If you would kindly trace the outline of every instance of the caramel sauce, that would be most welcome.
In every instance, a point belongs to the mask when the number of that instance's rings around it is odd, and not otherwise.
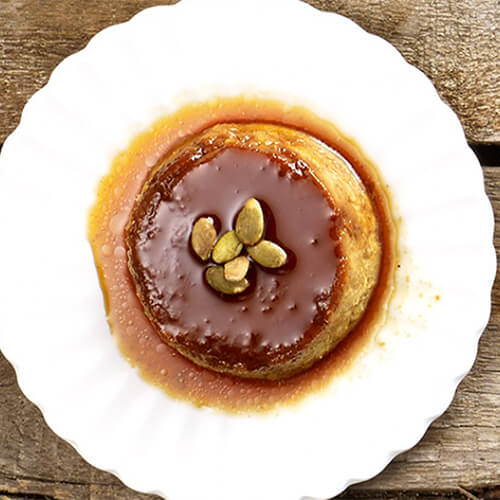
[[[103,292],[111,330],[123,355],[139,372],[143,378],[161,388],[171,396],[188,401],[200,406],[204,405],[232,412],[269,410],[279,404],[298,402],[306,395],[323,388],[335,375],[347,370],[362,348],[372,339],[377,323],[383,319],[383,309],[391,293],[395,259],[395,226],[391,215],[389,199],[376,168],[362,153],[356,144],[343,136],[332,124],[317,117],[302,107],[291,108],[275,101],[239,97],[230,99],[218,99],[202,104],[186,106],[175,114],[160,120],[134,140],[129,148],[116,157],[109,173],[99,184],[96,203],[91,210],[89,220],[89,236]],[[383,246],[381,273],[367,310],[355,329],[327,356],[303,373],[285,380],[273,381],[233,377],[205,369],[186,359],[162,341],[145,315],[128,270],[125,236],[125,228],[136,199],[151,171],[170,150],[185,139],[216,124],[225,122],[251,123],[256,122],[280,124],[301,130],[321,140],[345,157],[361,179],[374,205],[379,222],[380,236]]]

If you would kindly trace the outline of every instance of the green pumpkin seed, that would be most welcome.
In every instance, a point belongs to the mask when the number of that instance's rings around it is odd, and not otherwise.
[[[279,245],[267,240],[263,240],[254,246],[248,247],[247,248],[248,253],[254,261],[266,268],[278,268],[284,265],[287,260],[287,254]]]
[[[225,279],[231,282],[236,282],[240,281],[244,279],[248,271],[250,262],[246,256],[240,256],[224,264],[224,275]]]
[[[244,205],[237,217],[236,224],[236,233],[241,242],[247,245],[254,245],[262,238],[264,229],[264,217],[261,205],[255,198],[250,198]]]
[[[230,261],[237,257],[240,253],[243,247],[243,245],[238,238],[235,231],[230,231],[223,234],[217,242],[214,247],[212,253],[212,258],[214,262],[221,264]]]
[[[205,274],[207,282],[214,290],[227,295],[235,295],[244,291],[248,288],[250,284],[246,278],[239,281],[229,281],[224,278],[224,266],[211,266],[206,270]]]
[[[217,234],[211,219],[201,217],[194,224],[191,236],[191,245],[196,254],[204,261],[208,260],[217,237]]]

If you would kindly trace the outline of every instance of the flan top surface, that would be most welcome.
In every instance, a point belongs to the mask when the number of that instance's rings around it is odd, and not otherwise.
[[[129,253],[129,266],[146,313],[156,328],[167,340],[194,355],[199,354],[217,365],[238,365],[250,370],[292,358],[324,327],[327,322],[337,276],[339,243],[336,236],[336,213],[327,192],[305,163],[287,148],[261,148],[244,140],[231,141],[231,127],[226,125],[225,140],[215,131],[204,134],[167,157],[145,185],[133,211],[127,230]],[[229,296],[215,292],[205,281],[205,271],[212,263],[201,261],[191,248],[190,237],[194,223],[202,216],[212,219],[219,236],[233,229],[237,215],[244,203],[251,197],[257,198],[263,208],[265,221],[265,238],[280,245],[287,252],[287,263],[279,269],[267,269],[252,261],[247,277],[251,286],[241,294]]]

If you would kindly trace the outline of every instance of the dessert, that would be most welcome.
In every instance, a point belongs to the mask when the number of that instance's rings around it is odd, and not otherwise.
[[[303,397],[330,386],[332,379],[348,370],[360,352],[371,345],[380,324],[384,321],[387,301],[391,294],[396,259],[395,248],[395,227],[391,213],[389,199],[376,167],[364,156],[356,144],[342,135],[333,125],[302,107],[291,107],[277,101],[241,96],[233,98],[218,98],[202,103],[188,105],[154,123],[151,127],[133,139],[126,149],[116,156],[109,171],[98,186],[96,201],[89,214],[88,238],[93,251],[111,332],[122,355],[146,381],[155,385],[172,397],[187,401],[197,406],[208,406],[230,412],[263,411],[282,405],[301,401]],[[144,305],[138,298],[137,287],[129,268],[128,227],[139,198],[147,183],[174,153],[212,128],[220,124],[253,125],[274,124],[292,131],[301,131],[315,144],[327,149],[360,180],[369,199],[378,230],[377,234],[381,252],[378,276],[364,313],[348,335],[318,361],[294,375],[276,379],[242,377],[206,368],[187,358],[170,345],[145,313]],[[224,229],[210,214],[210,207],[203,203],[203,213],[198,213],[191,219],[192,227],[187,227],[184,243],[189,249],[198,277],[212,297],[214,293],[204,276],[207,268],[217,265],[224,266],[224,278],[229,281],[243,274],[250,283],[250,289],[235,297],[216,296],[217,303],[235,301],[251,292],[257,267],[247,250],[242,250],[235,262],[219,264],[213,261],[213,246],[225,232],[237,229],[237,220],[228,220]],[[266,205],[265,200],[252,188],[240,199],[234,201],[233,212],[235,216],[251,197],[260,202],[264,213],[263,238],[285,250],[287,262],[282,269],[258,269],[260,278],[280,276],[283,280],[299,249],[285,232],[287,222],[296,220],[292,214],[284,220],[274,220],[277,215],[288,215],[287,207]],[[333,206],[315,183],[313,191],[329,213]],[[335,186],[317,176],[321,186],[334,193]],[[198,231],[204,236],[196,239],[197,249],[193,248],[192,235]],[[293,225],[289,233],[296,234],[297,225]],[[227,192],[219,189],[217,196]],[[330,285],[334,275],[330,270]]]
[[[282,379],[303,371],[329,353],[354,327],[364,312],[378,279],[381,259],[381,244],[378,224],[371,201],[360,179],[344,159],[323,143],[303,132],[279,125],[262,123],[226,123],[216,125],[189,139],[169,153],[151,173],[137,199],[126,228],[129,269],[145,313],[160,336],[180,353],[203,367],[241,377],[271,379]]]

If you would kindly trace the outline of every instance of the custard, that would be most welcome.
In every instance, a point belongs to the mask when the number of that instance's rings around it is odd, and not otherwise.
[[[163,339],[185,356],[204,367],[242,377],[280,379],[305,370],[328,353],[351,331],[365,310],[379,275],[381,252],[378,223],[370,200],[359,178],[345,160],[321,142],[302,132],[281,126],[261,123],[241,124],[219,124],[190,139],[171,152],[145,183],[126,229],[130,270],[146,314]],[[192,251],[189,239],[195,222],[201,217],[212,219],[219,233],[230,236],[240,207],[253,196],[264,207],[266,237],[283,248],[287,256],[286,263],[277,269],[268,269],[256,262],[250,245],[249,252],[252,263],[244,291],[235,296],[214,293],[204,280],[206,265]]]

